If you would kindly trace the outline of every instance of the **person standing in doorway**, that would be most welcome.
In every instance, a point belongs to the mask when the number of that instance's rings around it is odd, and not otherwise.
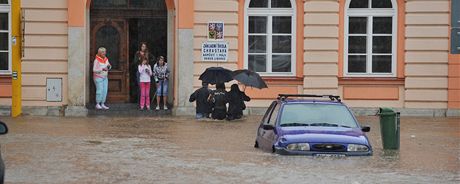
[[[130,76],[132,76],[130,80],[131,80],[130,85],[130,89],[132,89],[134,94],[138,94],[134,96],[134,100],[138,102],[139,104],[140,100],[140,82],[139,78],[140,76],[138,70],[138,65],[141,65],[142,63],[143,58],[147,59],[150,66],[154,66],[156,63],[155,56],[152,55],[149,50],[146,42],[141,42],[139,46],[139,50],[134,54],[134,57],[130,65]],[[150,94],[153,95],[155,90],[155,85],[151,85],[151,89]],[[155,81],[151,79],[152,83],[153,82]]]
[[[147,58],[143,57],[145,58],[141,58],[143,62],[138,65],[140,91],[141,91],[140,100],[139,105],[140,103],[140,110],[144,110],[145,105],[147,110],[150,110],[150,87],[151,77],[153,73],[151,67],[148,62]]]
[[[96,109],[109,109],[109,107],[105,105],[108,89],[108,72],[111,68],[111,64],[106,56],[106,50],[104,47],[100,47],[94,61],[93,66],[93,78],[95,83],[96,89]]]
[[[156,94],[157,96],[157,104],[156,110],[160,110],[160,104],[161,100],[163,100],[164,108],[162,109],[166,110],[168,109],[166,105],[166,101],[168,93],[168,81],[170,72],[165,61],[165,59],[163,56],[159,56],[158,59],[157,63],[154,68],[154,75],[156,80],[157,88]]]

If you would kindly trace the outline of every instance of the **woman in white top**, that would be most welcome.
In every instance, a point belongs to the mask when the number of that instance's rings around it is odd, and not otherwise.
[[[138,65],[139,77],[139,81],[141,93],[140,98],[140,110],[143,110],[145,105],[148,111],[149,109],[150,111],[150,87],[151,77],[153,73],[150,65],[149,64],[148,59],[144,57],[142,57],[142,62]]]
[[[95,83],[96,89],[96,109],[108,109],[110,108],[105,105],[108,89],[108,71],[110,70],[111,66],[111,65],[106,56],[106,50],[103,46],[98,49],[98,53],[95,58],[93,65],[93,78]]]

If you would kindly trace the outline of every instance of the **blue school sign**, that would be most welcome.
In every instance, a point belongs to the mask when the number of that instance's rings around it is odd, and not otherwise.
[[[204,42],[202,45],[202,61],[227,61],[228,59],[228,43],[226,42]]]

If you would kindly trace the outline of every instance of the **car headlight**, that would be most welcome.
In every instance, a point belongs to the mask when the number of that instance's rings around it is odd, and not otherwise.
[[[310,150],[310,147],[308,143],[294,143],[287,145],[287,149],[293,151],[306,151]]]
[[[353,144],[349,144],[347,150],[347,151],[352,152],[362,152],[369,151],[369,148],[367,146],[363,145]]]

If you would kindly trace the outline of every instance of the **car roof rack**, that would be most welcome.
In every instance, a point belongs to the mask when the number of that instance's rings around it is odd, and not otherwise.
[[[283,101],[289,97],[299,97],[322,98],[328,98],[332,101],[342,102],[341,101],[340,96],[334,95],[320,95],[304,94],[279,94],[278,97],[278,99]]]

